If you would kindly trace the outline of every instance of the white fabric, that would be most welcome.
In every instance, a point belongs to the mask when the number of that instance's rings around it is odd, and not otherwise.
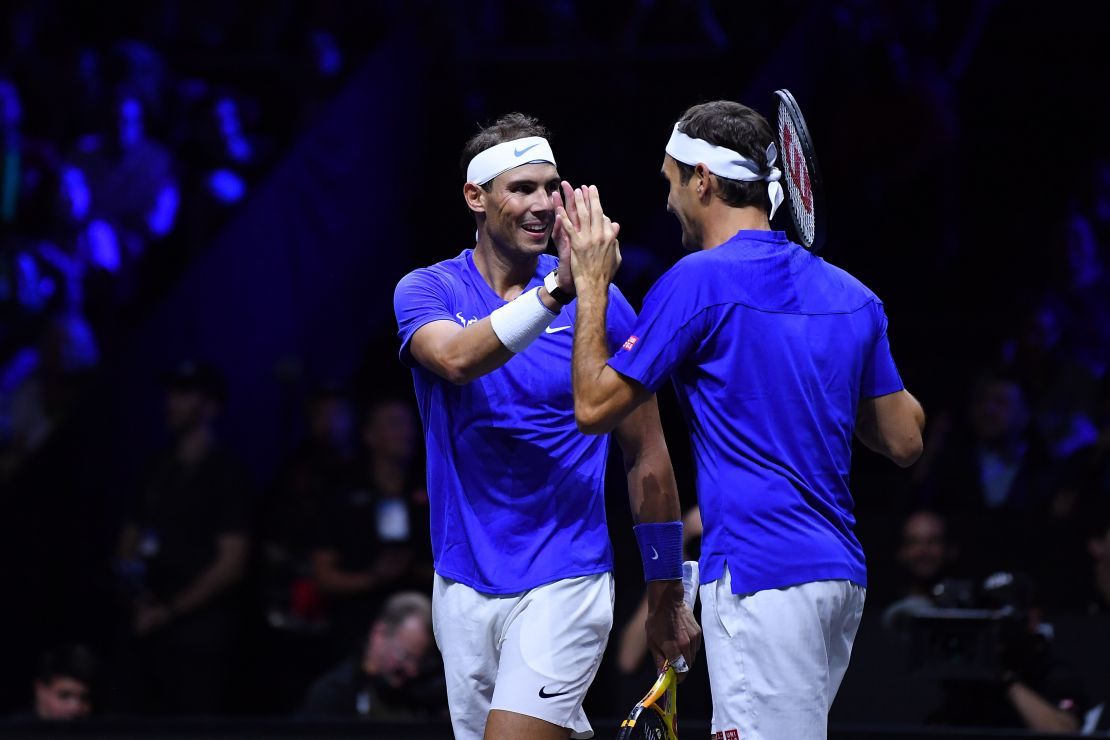
[[[613,623],[614,583],[611,572],[557,581],[519,594],[504,596],[487,595],[436,573],[433,592],[433,630],[443,658],[451,719],[455,740],[482,740],[489,710],[498,709],[535,717],[572,730],[572,738],[592,738],[594,733],[581,705],[600,665]]]
[[[767,172],[761,171],[755,163],[731,149],[715,145],[705,140],[691,137],[679,130],[679,124],[676,123],[666,147],[666,153],[676,160],[690,166],[702,163],[712,172],[720,177],[741,181],[768,181],[768,193],[771,203],[770,218],[773,218],[784,197],[781,182],[781,171],[774,166],[777,159],[777,149],[773,141],[766,148]]]
[[[845,580],[818,581],[785,588],[740,595],[731,593],[731,580],[727,568],[723,577],[701,587],[703,636],[711,687],[713,709],[712,730],[717,738],[737,736],[745,740],[824,740],[827,736],[827,716],[847,667],[864,606],[865,589]]]
[[[557,315],[545,306],[539,297],[539,288],[535,288],[522,294],[490,314],[491,325],[494,332],[503,345],[515,353],[520,353],[530,345],[552,322]]]
[[[552,149],[544,137],[525,137],[520,139],[500,143],[477,154],[470,162],[467,169],[467,181],[483,185],[509,169],[529,163],[546,162],[555,165]]]

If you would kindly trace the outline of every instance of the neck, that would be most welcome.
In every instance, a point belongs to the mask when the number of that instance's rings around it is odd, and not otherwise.
[[[194,464],[203,458],[210,448],[212,440],[208,427],[202,425],[185,432],[177,441],[177,457],[180,462],[188,464]]]
[[[713,198],[704,210],[702,242],[702,249],[711,249],[724,243],[733,237],[738,231],[747,230],[770,231],[769,219],[765,210],[754,206],[736,208],[726,204],[718,198]]]
[[[497,247],[486,232],[482,231],[473,253],[474,262],[479,272],[494,291],[505,300],[513,300],[521,294],[535,272],[539,255],[527,255],[509,254]]]

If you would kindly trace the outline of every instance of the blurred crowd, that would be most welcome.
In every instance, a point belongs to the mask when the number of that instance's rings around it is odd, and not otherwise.
[[[431,564],[422,440],[412,395],[388,331],[366,350],[367,368],[390,367],[404,382],[369,386],[366,367],[342,382],[319,382],[302,407],[301,439],[264,481],[248,474],[219,421],[229,400],[223,369],[193,357],[165,370],[163,418],[168,445],[141,468],[121,511],[102,514],[88,526],[110,530],[110,574],[104,583],[34,585],[43,591],[76,591],[110,599],[85,624],[34,644],[38,666],[3,684],[1,709],[42,720],[118,714],[171,715],[268,714],[300,717],[444,717],[446,697],[430,623]],[[935,610],[981,610],[991,625],[1018,623],[1023,638],[992,643],[994,653],[974,662],[978,674],[952,670],[955,653],[937,679],[947,688],[922,722],[1062,729],[1070,717],[1082,725],[1105,722],[1098,714],[1107,689],[1053,650],[1052,623],[1110,619],[1110,160],[1094,157],[1080,166],[1066,196],[1055,195],[1039,214],[1035,234],[1040,259],[1025,274],[990,262],[1004,250],[983,245],[987,268],[967,257],[977,246],[956,217],[924,224],[900,246],[927,254],[918,273],[872,279],[880,296],[889,297],[896,354],[911,358],[902,373],[926,388],[926,454],[906,474],[883,467],[860,448],[853,484],[860,535],[869,559],[868,608],[894,642],[937,670],[938,659],[917,641],[939,627]],[[9,2],[0,62],[0,491],[36,464],[42,472],[68,463],[38,455],[87,385],[85,380],[262,182],[339,86],[375,30],[373,4],[276,2],[262,14],[248,3],[122,2],[106,19],[91,2]],[[837,95],[873,105],[905,124],[892,126],[840,157],[881,162],[894,133],[919,142],[891,170],[877,168],[859,173],[863,186],[839,194],[863,197],[878,235],[916,208],[949,208],[975,185],[952,186],[962,134],[952,111],[992,3],[975,3],[961,34],[935,34],[934,2],[901,15],[882,3],[838,2],[825,74],[838,80]],[[639,567],[620,481],[614,478],[609,507],[618,565],[618,621],[588,709],[609,717],[648,688]],[[724,53],[736,19],[718,3],[694,3],[695,14],[633,2],[621,28],[620,48],[650,55],[669,18],[682,16],[691,47],[685,53]],[[510,43],[514,17],[501,2],[479,2],[467,20],[482,32],[454,23],[452,58],[482,61],[520,48]],[[947,342],[952,313],[932,312],[946,297],[930,294],[946,269],[1016,285],[980,285],[970,307],[944,307],[976,329],[990,329],[966,342]],[[686,507],[688,557],[697,557],[698,520],[690,464],[670,389],[660,392],[665,425]],[[634,305],[677,253],[633,242],[617,280]],[[561,29],[597,28],[588,3],[550,3],[534,11],[553,43]],[[857,242],[829,255],[880,260],[890,251],[886,239]],[[683,714],[709,715],[707,692],[685,691]],[[464,108],[485,114],[502,103],[472,89]],[[1027,711],[1014,683],[1028,687],[1053,713]],[[881,200],[892,181],[920,196],[892,205]],[[411,267],[432,261],[422,251],[445,245],[412,245]],[[859,64],[887,73],[868,80],[845,72]],[[760,33],[760,52],[774,58],[774,37]],[[973,311],[997,300],[1004,308],[974,318]],[[828,149],[828,172],[848,165]],[[937,334],[902,353],[913,334]],[[704,689],[703,665],[688,680]],[[921,378],[944,365],[945,378]],[[576,35],[575,51],[593,41]]]

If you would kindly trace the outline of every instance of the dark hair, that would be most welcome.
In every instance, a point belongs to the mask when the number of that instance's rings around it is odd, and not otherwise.
[[[482,128],[465,143],[459,165],[465,179],[470,161],[478,154],[500,143],[526,137],[536,136],[550,139],[549,131],[535,118],[515,111],[501,116],[494,123]],[[491,183],[486,183],[481,186],[488,192],[492,189]]]
[[[68,678],[78,681],[91,690],[95,682],[97,670],[97,659],[90,649],[82,645],[66,645],[44,652],[40,660],[38,672],[36,677],[38,681],[46,684],[58,678]]]
[[[732,149],[753,162],[761,172],[767,170],[766,148],[774,139],[774,134],[770,125],[763,116],[754,110],[736,102],[721,100],[691,106],[682,116],[679,122],[680,131],[690,137],[704,140],[714,145]],[[719,195],[722,201],[733,207],[757,206],[768,210],[767,182],[763,181],[750,182],[733,180],[717,176],[720,187]],[[681,183],[685,185],[693,174],[694,166],[676,161]]]

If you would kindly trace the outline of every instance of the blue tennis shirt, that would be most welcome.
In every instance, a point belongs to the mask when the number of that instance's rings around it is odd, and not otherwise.
[[[464,326],[476,322],[506,304],[480,276],[469,248],[456,257],[407,274],[396,287],[394,301],[401,342],[401,360],[411,368],[425,435],[433,554],[436,572],[487,594],[513,594],[561,579],[604,572],[612,569],[612,554],[605,516],[603,486],[610,437],[584,435],[577,430],[573,410],[571,355],[577,302],[565,306],[542,336],[500,368],[465,385],[454,385],[415,362],[408,349],[412,336],[423,324],[444,319]],[[608,320],[610,351],[614,351],[631,331],[635,313],[618,289],[611,287]],[[554,256],[543,254],[526,290],[542,285],[543,277],[558,264]]]
[[[703,529],[700,567],[704,583],[720,579],[727,561],[734,593],[740,594],[828,579],[846,579],[866,587],[864,553],[854,533],[853,501],[848,486],[852,439],[858,400],[896,392],[904,388],[890,353],[885,315],[880,300],[856,279],[788,240],[782,232],[741,231],[723,245],[683,257],[651,288],[631,335],[609,365],[654,391],[671,376],[691,435]]]

